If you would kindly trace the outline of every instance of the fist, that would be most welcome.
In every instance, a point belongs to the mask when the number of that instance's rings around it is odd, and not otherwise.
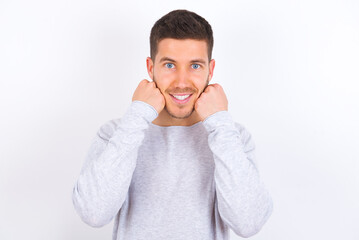
[[[228,111],[228,101],[224,92],[223,88],[218,84],[211,84],[206,87],[206,88],[202,93],[195,103],[195,109],[201,119],[201,121],[205,120],[207,117],[217,112],[225,110]]]
[[[139,100],[137,101],[142,101],[147,103],[154,107],[159,114],[163,109],[165,105],[165,101],[164,97],[160,91],[156,86],[156,82],[149,82],[149,81],[145,79],[140,82],[133,95],[132,100],[132,101]]]

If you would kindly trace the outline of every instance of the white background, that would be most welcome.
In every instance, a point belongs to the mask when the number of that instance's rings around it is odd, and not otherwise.
[[[0,134],[0,239],[62,240],[73,239],[111,239],[112,223],[102,228],[92,228],[81,221],[72,206],[71,193],[91,141],[99,127],[108,120],[121,117],[131,102],[132,95],[139,81],[148,77],[145,66],[145,59],[149,54],[149,33],[155,21],[171,10],[183,8],[196,12],[208,20],[212,26],[215,40],[213,56],[216,61],[213,81],[222,84],[229,101],[229,111],[236,121],[243,124],[252,134],[257,147],[257,155],[261,175],[274,200],[274,210],[272,216],[260,232],[251,239],[260,240],[316,240],[359,239],[359,130],[358,126],[359,118],[359,1],[310,0],[300,1],[207,1],[76,1],[31,1],[1,0],[0,5]],[[241,239],[231,232],[232,239]]]

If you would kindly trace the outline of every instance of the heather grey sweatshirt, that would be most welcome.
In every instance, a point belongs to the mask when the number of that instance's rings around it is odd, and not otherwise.
[[[94,227],[101,227],[114,219],[113,240],[229,240],[229,228],[241,237],[249,237],[259,232],[270,216],[273,208],[272,199],[260,177],[255,156],[255,146],[250,134],[243,126],[233,121],[228,111],[220,111],[191,126],[174,126],[162,127],[151,123],[159,115],[152,106],[142,101],[133,101],[123,117],[108,121],[100,127],[90,147],[79,177],[73,189],[73,205],[84,222]]]

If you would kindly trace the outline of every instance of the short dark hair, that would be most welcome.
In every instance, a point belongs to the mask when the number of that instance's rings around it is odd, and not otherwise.
[[[193,12],[186,10],[175,10],[168,13],[158,20],[157,20],[151,30],[150,39],[150,50],[151,58],[154,60],[158,50],[158,44],[161,40],[166,38],[183,39],[188,39],[205,40],[207,43],[208,54],[209,62],[211,59],[214,40],[213,39],[213,34],[211,26],[204,18]]]

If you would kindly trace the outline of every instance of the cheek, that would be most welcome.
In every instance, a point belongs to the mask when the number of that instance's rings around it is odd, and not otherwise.
[[[171,79],[169,74],[165,74],[160,72],[155,72],[154,76],[154,80],[156,83],[157,88],[159,88],[163,95],[165,93],[166,89],[168,89],[170,87]]]
[[[208,82],[208,75],[206,75],[202,74],[202,75],[197,77],[195,81],[195,84],[198,90],[201,92],[204,90],[209,83]]]

